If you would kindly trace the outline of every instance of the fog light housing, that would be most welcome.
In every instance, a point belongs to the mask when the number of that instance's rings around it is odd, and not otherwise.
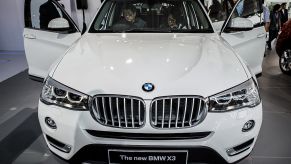
[[[254,120],[251,120],[247,121],[244,125],[242,129],[242,132],[246,132],[251,130],[255,125],[255,121]]]
[[[229,149],[226,151],[229,156],[233,156],[241,153],[249,149],[252,145],[254,141],[254,138],[251,139],[241,144]]]
[[[51,128],[53,129],[57,129],[56,123],[55,122],[52,118],[48,117],[46,117],[45,120],[46,125]]]
[[[50,145],[59,150],[65,153],[69,153],[71,149],[71,146],[65,144],[47,135],[46,134],[47,141],[48,141]]]

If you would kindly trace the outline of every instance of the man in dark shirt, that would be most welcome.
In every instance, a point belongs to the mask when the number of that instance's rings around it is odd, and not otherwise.
[[[286,3],[282,3],[281,5],[281,9],[282,8],[280,12],[281,14],[281,24],[283,25],[288,19],[288,10],[286,8]]]
[[[277,38],[279,30],[280,32],[281,24],[281,15],[280,10],[281,6],[278,4],[276,4],[273,8],[273,9],[270,14],[270,19],[269,36],[269,40],[267,42],[268,49],[270,50],[272,49],[271,46],[271,42],[276,38]]]
[[[123,9],[122,12],[123,18],[122,16],[121,20],[116,23],[113,27],[113,29],[114,31],[134,29],[136,28],[141,29],[146,27],[146,22],[140,18],[135,15],[137,15],[135,6],[131,4],[127,4]]]

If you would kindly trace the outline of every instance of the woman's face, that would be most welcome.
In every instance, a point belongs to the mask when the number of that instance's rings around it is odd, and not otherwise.
[[[176,20],[171,13],[168,17],[168,25],[171,29],[172,28],[176,27]]]
[[[129,22],[134,22],[135,20],[136,13],[132,12],[134,11],[128,10],[124,10],[124,15],[125,19]]]

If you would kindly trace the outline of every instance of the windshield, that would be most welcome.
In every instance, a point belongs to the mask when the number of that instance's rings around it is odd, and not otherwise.
[[[107,0],[99,11],[89,31],[89,32],[93,33],[104,32],[213,32],[213,30],[206,15],[198,1],[194,0]]]

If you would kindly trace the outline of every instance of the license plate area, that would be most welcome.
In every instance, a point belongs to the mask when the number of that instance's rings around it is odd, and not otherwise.
[[[127,150],[109,149],[108,152],[108,159],[110,164],[149,164],[147,163],[156,164],[166,163],[175,164],[187,164],[188,158],[188,151],[186,150]]]

